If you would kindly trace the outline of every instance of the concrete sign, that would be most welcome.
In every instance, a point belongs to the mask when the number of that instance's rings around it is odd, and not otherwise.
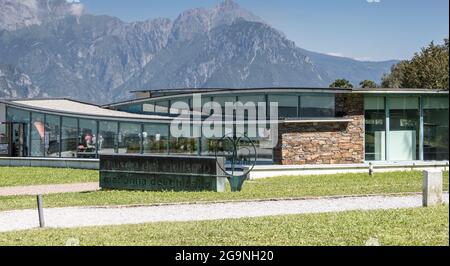
[[[224,159],[218,159],[214,157],[182,156],[156,155],[100,155],[100,187],[104,189],[140,190],[147,191],[209,191],[224,192],[227,178],[222,171],[224,164]]]

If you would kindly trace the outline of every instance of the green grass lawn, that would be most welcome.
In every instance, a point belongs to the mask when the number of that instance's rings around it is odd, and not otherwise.
[[[94,170],[61,169],[51,168],[27,167],[0,167],[0,187],[21,186],[32,185],[55,184],[80,183],[91,182],[99,182],[99,175],[98,171]]]
[[[296,198],[324,196],[378,194],[412,192],[420,192],[422,188],[422,172],[395,172],[393,173],[377,173],[373,178],[364,173],[356,174],[345,174],[310,176],[292,176],[271,178],[245,182],[243,192],[235,193],[227,192],[223,193],[205,192],[153,192],[131,191],[103,191],[87,193],[74,193],[56,194],[44,196],[44,207],[89,206],[122,205],[139,204],[177,203],[186,202],[205,202],[235,200]],[[22,209],[35,208],[36,204],[35,196],[13,196],[11,197],[0,197],[0,211],[16,209]],[[448,192],[449,174],[445,172],[444,189]]]
[[[78,239],[81,245],[91,246],[96,245],[138,245],[200,246],[207,245],[278,245],[312,245],[316,246],[352,245],[361,246],[366,244],[369,239],[377,240],[380,245],[421,245],[432,246],[436,245],[449,246],[449,209],[447,205],[433,208],[423,208],[381,211],[359,211],[340,213],[297,215],[213,221],[193,222],[160,223],[136,225],[97,227],[70,229],[41,229],[0,234],[0,245],[64,245],[68,239]]]

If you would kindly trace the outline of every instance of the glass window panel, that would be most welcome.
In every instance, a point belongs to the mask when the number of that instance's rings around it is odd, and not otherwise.
[[[173,154],[183,154],[190,155],[197,154],[198,152],[199,144],[199,140],[200,139],[191,137],[192,128],[184,130],[187,131],[183,133],[183,137],[176,138],[171,136],[170,139],[170,153]],[[197,127],[196,130],[200,130]]]
[[[448,97],[426,97],[423,99],[424,107],[424,160],[449,160],[449,118]]]
[[[259,118],[258,117],[258,105],[261,101],[261,103],[265,103],[265,96],[263,95],[255,95],[253,96],[240,96],[238,97],[238,101],[244,104],[244,105],[250,103],[254,104],[255,108],[255,110],[254,110],[256,115],[255,119]],[[248,111],[246,111],[245,114],[245,119],[248,119]]]
[[[300,104],[301,109],[300,112],[302,117],[335,117],[335,95],[304,95],[300,98],[301,103]]]
[[[63,117],[62,119],[62,123],[61,148],[61,157],[66,158],[68,158],[77,157],[78,135],[78,122],[76,118]]]
[[[386,135],[385,112],[385,103],[384,97],[366,97],[365,100],[365,157],[367,161],[378,161],[386,159],[385,144]]]
[[[119,148],[118,152],[122,154],[133,154],[140,153],[141,149],[141,124],[127,123],[120,123],[119,140]]]
[[[214,102],[216,102],[220,104],[223,109],[225,107],[225,103],[233,103],[233,105],[236,101],[236,97],[234,96],[217,96],[213,98]]]
[[[31,129],[31,156],[34,157],[44,157],[45,139],[45,115],[43,114],[33,112],[32,114]]]
[[[236,101],[236,97],[234,96],[217,96],[213,98],[213,101],[217,103],[221,106],[222,110],[222,119],[225,120],[226,111],[225,108],[226,103],[229,103],[234,104]],[[233,119],[230,116],[229,120]]]
[[[419,101],[418,97],[390,97],[389,100],[390,101],[389,105],[391,110],[416,110],[418,109]]]
[[[60,150],[60,117],[58,116],[50,115],[46,115],[46,117],[45,122],[46,120],[45,129],[45,152],[46,156],[51,157],[59,157],[60,155]]]
[[[155,154],[167,154],[168,150],[168,135],[169,129],[168,125],[156,124],[144,124],[143,141],[143,145],[144,153]]]
[[[269,104],[272,102],[278,102],[278,108],[279,118],[293,118],[298,117],[298,96],[296,95],[270,95],[269,98]]]
[[[95,120],[91,120],[79,119],[79,125],[80,129],[79,130],[80,137],[79,138],[78,153],[78,157],[87,158],[96,158],[97,142],[97,123]]]
[[[8,131],[7,124],[1,124],[0,122],[0,144],[8,144],[9,142],[8,135]]]
[[[143,105],[141,104],[131,104],[129,105],[123,106],[118,109],[120,111],[128,112],[131,113],[135,113],[139,114],[143,112]]]
[[[178,110],[178,108],[173,108],[174,104],[178,102],[181,103],[189,107],[185,110],[189,111],[192,110],[192,103],[191,99],[187,98],[180,98],[178,99],[174,99],[171,101],[171,105],[170,112],[172,114],[177,114],[181,113],[181,110]]]
[[[5,124],[0,123],[0,157],[3,156],[10,156],[10,140],[9,142],[10,126],[12,124],[8,124],[4,123]]]
[[[11,122],[20,123],[29,123],[30,121],[30,112],[21,110],[19,109],[8,107],[7,110],[7,121]]]
[[[160,101],[162,102],[157,102],[155,105],[155,112],[158,113],[168,113],[169,111],[169,102],[167,101]]]
[[[146,103],[148,104],[143,104],[143,112],[152,113],[156,112],[155,111],[155,105],[152,103]]]
[[[424,97],[423,99],[424,109],[431,109],[444,110],[448,110],[449,108],[449,98],[447,97]]]
[[[419,157],[419,132],[420,128],[419,121],[419,112],[418,97],[389,97],[390,105],[390,129],[389,142],[390,144],[388,148],[389,156],[389,160],[396,160],[400,161],[417,160]]]
[[[24,123],[22,124],[12,124],[12,137],[11,141],[13,156],[29,156],[29,151],[30,143],[31,141],[29,135],[30,116],[30,112],[14,108],[8,107],[7,110],[7,121],[17,123]]]
[[[99,124],[98,145],[99,154],[111,154],[116,152],[117,146],[117,137],[118,123],[116,122],[104,121],[100,121]]]

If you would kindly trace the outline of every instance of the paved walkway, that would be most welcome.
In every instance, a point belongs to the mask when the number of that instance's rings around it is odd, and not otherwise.
[[[67,193],[84,192],[88,192],[95,191],[99,190],[99,183],[97,182],[95,183],[89,183],[67,184],[40,185],[32,186],[26,186],[10,187],[0,188],[0,196],[9,196],[30,195],[39,195],[39,194],[43,195],[50,194]]]
[[[356,197],[330,199],[321,199],[250,202],[243,202],[208,204],[175,205],[140,207],[118,208],[84,207],[44,209],[46,226],[54,228],[67,228],[91,226],[133,224],[176,221],[195,221],[268,216],[294,214],[337,212],[356,210],[367,210],[422,207],[422,195],[417,195],[407,196],[390,197],[386,196]],[[36,209],[16,211],[0,212],[0,232],[30,229],[38,226],[38,217]],[[445,202],[449,203],[449,196],[447,192],[444,197]]]

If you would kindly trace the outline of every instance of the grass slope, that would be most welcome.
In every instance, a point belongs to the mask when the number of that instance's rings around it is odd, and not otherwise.
[[[65,229],[50,229],[5,233],[0,234],[0,245],[65,245],[68,239],[78,239],[81,245],[138,245],[200,246],[207,245],[296,245],[317,246],[354,245],[359,246],[364,245],[371,239],[378,241],[380,245],[436,245],[449,246],[449,210],[447,205],[434,208],[403,209],[399,210],[334,213],[281,216],[258,218],[197,222],[159,223],[151,224]]]
[[[30,167],[0,167],[0,187],[23,186],[32,185],[55,184],[81,183],[90,182],[99,182],[99,175],[98,171],[92,170],[65,169]]]

